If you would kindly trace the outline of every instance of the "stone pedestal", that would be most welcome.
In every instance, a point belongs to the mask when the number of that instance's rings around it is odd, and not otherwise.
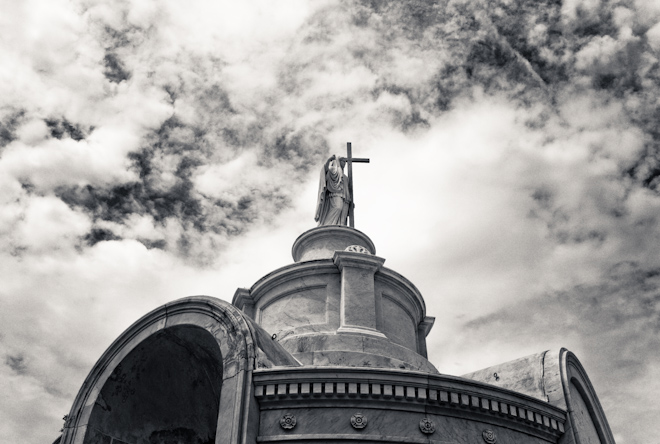
[[[343,251],[350,247],[355,251],[363,251],[373,255],[376,253],[375,246],[369,237],[365,234],[356,229],[343,226],[330,225],[317,227],[307,231],[299,236],[294,243],[292,249],[292,254],[294,261],[299,262],[321,259],[332,259],[335,251]]]

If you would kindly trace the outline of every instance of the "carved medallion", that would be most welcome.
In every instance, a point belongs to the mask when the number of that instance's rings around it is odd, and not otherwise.
[[[427,434],[431,434],[435,432],[435,427],[434,422],[427,418],[423,418],[420,422],[419,425],[421,432]]]
[[[497,438],[493,430],[487,429],[483,431],[482,435],[485,442],[489,444],[493,444],[497,442]]]
[[[280,420],[280,424],[283,429],[289,430],[294,428],[296,424],[296,419],[294,415],[292,414],[285,414]]]
[[[368,249],[362,246],[358,245],[351,245],[347,247],[346,246],[345,251],[366,254],[371,255],[371,254]]]
[[[367,418],[361,413],[355,413],[351,418],[351,425],[356,429],[361,429],[367,426]]]

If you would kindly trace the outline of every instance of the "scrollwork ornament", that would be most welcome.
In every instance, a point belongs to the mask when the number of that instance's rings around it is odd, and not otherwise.
[[[485,442],[489,444],[495,444],[497,440],[497,438],[493,430],[489,429],[487,429],[483,431],[482,435]]]
[[[424,418],[420,421],[419,425],[421,432],[427,434],[431,434],[435,432],[435,426],[433,422],[428,418]]]
[[[357,413],[351,416],[351,425],[356,429],[362,429],[366,427],[368,422],[366,416],[365,416],[361,413]]]
[[[289,413],[283,416],[280,420],[280,425],[283,429],[288,430],[290,430],[294,428],[296,424],[296,419],[294,415]]]
[[[364,254],[371,255],[370,251],[366,248],[360,245],[351,245],[347,247],[346,246],[345,251],[350,252],[352,252]]]

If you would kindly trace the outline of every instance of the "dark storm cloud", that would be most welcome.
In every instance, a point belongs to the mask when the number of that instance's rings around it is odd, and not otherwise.
[[[112,231],[105,229],[97,228],[93,228],[89,233],[85,235],[83,239],[87,245],[92,246],[99,242],[104,241],[120,240],[121,238],[115,235]],[[152,247],[154,246],[150,245]]]
[[[391,51],[393,47],[427,59],[432,75],[412,85],[396,84],[396,77],[382,76],[377,81],[378,87],[371,92],[377,96],[384,91],[400,94],[405,93],[412,106],[407,124],[400,126],[403,131],[407,131],[410,125],[424,124],[425,119],[420,116],[420,109],[436,116],[448,111],[454,98],[471,94],[471,88],[480,87],[491,93],[506,93],[512,98],[519,98],[543,95],[545,84],[527,60],[498,33],[478,2],[439,2],[417,1],[413,2],[363,2],[352,11],[353,22],[365,26],[369,26],[377,32],[378,45],[354,60],[380,73],[386,73],[385,65],[391,61]]]
[[[655,119],[655,123],[650,122],[641,122],[643,127],[647,128],[651,138],[647,143],[644,151],[642,155],[632,167],[625,172],[644,187],[654,191],[658,191],[660,184],[660,109],[659,106],[652,115],[651,113],[651,119]]]
[[[25,111],[13,109],[9,108],[10,109],[3,109],[0,115],[0,149],[16,139],[16,131],[25,115]]]
[[[117,54],[111,53],[107,53],[104,57],[104,75],[110,82],[117,83],[130,79],[131,73],[127,70],[125,66],[122,62]]]
[[[660,106],[656,99],[660,91],[660,64],[646,36],[649,26],[644,23],[653,18],[637,16],[634,2],[603,1],[597,8],[588,8],[578,3],[573,17],[562,12],[562,3],[553,1],[539,2],[519,0],[512,2],[490,2],[494,7],[487,9],[500,34],[506,38],[510,45],[528,60],[538,74],[548,83],[560,89],[566,86],[571,80],[583,78],[587,81],[578,85],[577,90],[588,88],[611,95],[611,100],[622,100],[623,105],[632,122],[649,136],[644,153],[632,168],[626,171],[644,187],[656,189],[658,181],[660,142]]]
[[[13,371],[17,374],[22,375],[27,373],[27,365],[25,359],[22,355],[7,355],[5,361],[6,365],[10,367],[12,371]]]
[[[564,207],[556,198],[551,189],[540,187],[532,193],[533,204],[529,210],[528,217],[540,220],[546,224],[548,236],[560,245],[569,243],[576,244],[587,242],[597,245],[603,244],[607,237],[607,230],[603,227],[591,227],[582,220],[584,216],[577,211]],[[604,212],[600,217],[605,218],[618,215],[618,210],[604,204],[597,209]],[[617,207],[623,207],[622,201],[618,203]]]
[[[187,255],[205,233],[213,233],[225,236],[237,236],[260,217],[266,201],[268,208],[276,213],[289,205],[289,189],[277,186],[266,189],[257,184],[232,201],[204,196],[195,190],[193,175],[198,167],[212,162],[215,154],[213,140],[226,140],[226,129],[216,121],[207,128],[186,124],[174,116],[166,120],[147,140],[150,144],[128,155],[140,181],[107,188],[90,186],[59,187],[55,193],[71,207],[81,209],[91,215],[93,222],[112,222],[123,224],[134,215],[149,216],[156,224],[164,225],[171,219],[176,220],[186,228],[175,243],[169,244],[163,240],[137,239],[150,248],[165,248]],[[298,131],[284,130],[263,148],[262,163],[271,164],[285,162],[293,167],[294,174],[288,179],[292,182],[303,180],[310,163],[307,158],[327,152],[327,142],[312,131]],[[225,112],[233,113],[226,95],[213,88],[201,108],[202,114],[214,107],[216,116]],[[120,235],[106,228],[95,227],[83,238],[90,246],[101,241],[121,239]],[[234,133],[234,149],[242,150],[245,143]],[[220,138],[212,138],[211,131],[220,131]],[[163,181],[164,174],[171,178]],[[315,147],[315,151],[310,151],[309,147]]]
[[[534,2],[522,0],[511,2],[496,1],[491,3],[487,11],[499,33],[521,56],[525,58],[544,81],[548,83],[554,83],[567,80],[566,65],[563,61],[567,50],[567,42],[563,32],[565,28],[562,22],[561,2],[553,0],[536,1]],[[542,35],[537,35],[539,24],[543,27]]]
[[[274,161],[284,162],[294,167],[295,175],[292,179],[296,180],[300,180],[304,178],[309,170],[328,152],[329,148],[326,140],[322,134],[312,128],[305,128],[297,131],[290,128],[283,128],[267,141],[264,147],[264,162],[272,163]]]
[[[102,40],[106,48],[114,50],[120,48],[129,46],[135,44],[135,36],[140,30],[139,28],[130,26],[126,21],[126,14],[122,12],[121,28],[117,29],[111,26],[105,25],[101,22],[97,24],[103,27],[102,36]]]
[[[80,124],[74,124],[70,122],[65,118],[60,119],[50,118],[45,120],[46,126],[48,127],[51,136],[57,139],[61,139],[64,137],[69,137],[75,141],[79,141],[85,139],[87,133],[94,129],[90,128],[86,131],[82,128]]]
[[[92,24],[100,28],[98,31],[100,37],[100,41],[106,50],[102,61],[103,69],[103,73],[107,80],[113,83],[119,83],[131,79],[132,73],[124,58],[129,57],[135,49],[144,45],[152,35],[153,29],[145,29],[129,22],[128,17],[128,11],[123,10],[113,26],[109,26],[102,21],[97,19],[91,20]]]

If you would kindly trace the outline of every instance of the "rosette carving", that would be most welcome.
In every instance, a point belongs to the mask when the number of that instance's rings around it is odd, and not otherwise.
[[[420,421],[419,425],[421,432],[427,434],[431,434],[435,432],[435,426],[433,422],[428,418],[424,418]]]
[[[493,444],[497,442],[497,438],[493,430],[487,429],[483,431],[482,435],[485,442],[489,444]]]
[[[361,413],[355,413],[351,418],[351,425],[356,429],[361,429],[367,426],[367,418]]]
[[[280,425],[283,429],[288,430],[292,429],[295,427],[296,423],[296,419],[294,415],[292,414],[285,414],[280,420]]]

